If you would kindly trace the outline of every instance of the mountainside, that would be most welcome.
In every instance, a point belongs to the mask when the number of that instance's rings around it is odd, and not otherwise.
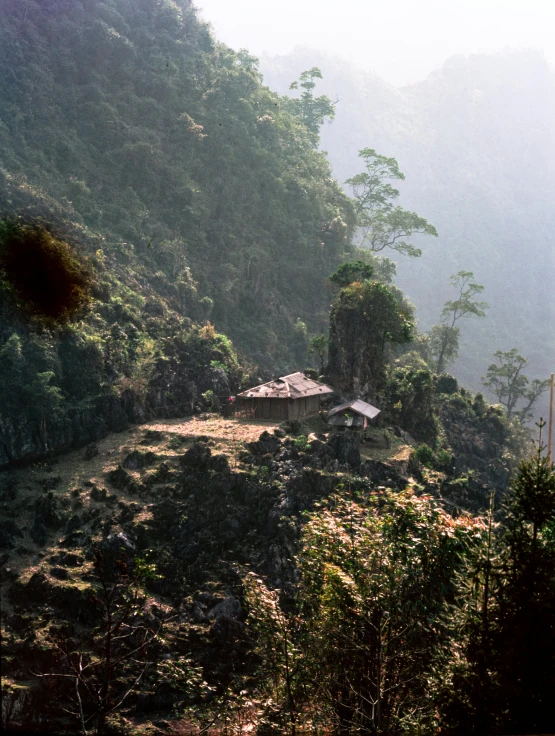
[[[286,333],[298,316],[306,316],[308,303],[322,310],[321,281],[346,243],[329,225],[339,216],[349,220],[347,201],[330,178],[326,160],[311,148],[303,124],[281,109],[280,100],[261,85],[255,68],[247,54],[237,54],[215,42],[187,0],[180,3],[114,0],[102,3],[28,3],[23,10],[18,2],[3,3],[1,34],[3,211],[10,211],[6,185],[22,183],[59,203],[71,218],[107,238],[111,251],[173,282],[173,291],[189,265],[202,293],[215,300],[211,317],[251,352],[275,351],[276,335]],[[252,314],[265,321],[265,330],[251,323]]]
[[[422,239],[423,256],[419,259],[398,258],[398,284],[416,304],[422,330],[437,322],[444,301],[452,298],[447,277],[461,269],[473,271],[478,282],[485,285],[484,297],[491,305],[486,319],[467,322],[463,327],[460,357],[453,370],[465,384],[477,389],[495,350],[517,347],[530,361],[530,374],[547,377],[551,371],[555,334],[554,310],[550,300],[550,286],[555,274],[551,240],[555,225],[555,142],[551,122],[555,109],[555,77],[543,59],[532,51],[491,56],[454,57],[423,82],[397,90],[372,74],[352,68],[349,64],[318,52],[300,50],[290,57],[264,58],[261,65],[268,86],[283,94],[300,70],[316,64],[323,72],[322,90],[336,102],[336,119],[322,130],[322,147],[327,151],[335,175],[341,183],[363,169],[357,155],[360,148],[371,147],[384,155],[395,157],[407,180],[401,184],[401,205],[426,217],[439,230],[438,240]]]
[[[300,118],[262,84],[253,59],[216,43],[188,0],[108,0],[104,2],[21,2],[6,0],[0,16],[0,216],[41,218],[74,243],[94,274],[93,302],[76,328],[29,330],[25,319],[6,298],[6,283],[2,289],[0,369],[16,388],[2,412],[0,463],[95,439],[98,433],[144,416],[144,406],[165,412],[189,411],[207,390],[222,396],[237,388],[240,372],[227,338],[217,338],[212,327],[200,334],[194,326],[210,320],[220,332],[231,338],[243,356],[270,374],[304,367],[309,334],[325,329],[329,299],[327,278],[349,246],[353,210]],[[21,375],[35,390],[22,395]],[[61,422],[56,431],[44,423]]]

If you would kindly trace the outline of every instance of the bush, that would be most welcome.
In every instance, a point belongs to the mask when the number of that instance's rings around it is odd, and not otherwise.
[[[453,394],[457,392],[458,388],[458,384],[456,378],[449,374],[442,374],[436,378],[435,388],[438,393],[449,394]]]
[[[436,463],[436,459],[434,451],[426,443],[422,443],[414,452],[414,457],[423,465],[428,468],[433,469]]]
[[[69,243],[53,235],[43,224],[26,224],[16,221],[5,221],[0,224],[0,268],[4,273],[5,278],[20,303],[31,313],[40,318],[56,322],[65,321],[86,304],[90,297],[91,278],[82,261]]]

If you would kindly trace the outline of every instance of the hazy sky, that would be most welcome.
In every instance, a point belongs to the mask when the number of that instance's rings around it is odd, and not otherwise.
[[[297,46],[322,49],[345,58],[395,84],[402,84],[422,79],[455,53],[500,52],[507,48],[536,48],[542,50],[551,64],[555,65],[555,0],[194,0],[205,19],[210,21],[218,38],[234,48],[248,48],[254,55],[287,53]]]

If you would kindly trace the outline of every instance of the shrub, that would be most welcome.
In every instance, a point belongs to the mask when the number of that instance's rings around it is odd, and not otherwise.
[[[431,447],[429,447],[426,443],[422,443],[414,452],[414,456],[420,463],[426,467],[430,468],[434,468],[436,460],[435,454]]]

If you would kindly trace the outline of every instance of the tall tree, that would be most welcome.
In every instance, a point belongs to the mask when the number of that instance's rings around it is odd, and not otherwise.
[[[433,326],[430,332],[430,350],[434,363],[434,367],[437,373],[443,372],[448,364],[454,361],[458,355],[460,331],[457,324],[460,320],[474,316],[479,317],[485,317],[485,311],[490,306],[484,301],[477,301],[475,297],[484,290],[483,286],[476,283],[472,272],[461,271],[451,276],[450,282],[458,291],[458,299],[446,301],[441,314],[441,324]]]
[[[333,728],[334,734],[381,734],[422,733],[432,723],[434,707],[430,685],[432,674],[449,648],[451,631],[445,615],[465,549],[477,529],[475,523],[463,516],[453,521],[430,497],[416,498],[407,491],[363,501],[352,493],[335,497],[329,504],[311,515],[303,529],[299,562],[301,577],[296,596],[297,611],[286,617],[279,608],[277,597],[251,575],[245,582],[249,593],[250,623],[257,639],[257,646],[263,665],[260,675],[271,687],[270,695],[280,700],[292,726]]]
[[[555,727],[552,698],[555,687],[555,585],[553,574],[555,562],[555,472],[546,455],[540,439],[532,457],[520,463],[506,497],[503,523],[492,525],[490,516],[486,539],[467,574],[461,602],[464,613],[464,624],[460,629],[458,650],[453,658],[455,677],[450,680],[449,707],[445,711],[446,732],[459,734],[478,733],[554,733]]]
[[[515,417],[522,423],[530,420],[533,415],[533,409],[538,399],[548,387],[549,381],[537,379],[530,381],[522,372],[528,362],[526,358],[521,355],[515,347],[509,351],[498,351],[493,355],[497,362],[490,365],[485,376],[482,380],[483,384],[497,397],[499,403],[503,405],[509,418]],[[518,402],[522,402],[521,408],[517,408]]]
[[[320,370],[323,375],[325,366],[325,358],[327,354],[329,342],[328,338],[323,333],[312,337],[309,342],[308,350],[310,354],[317,356],[320,362]]]
[[[334,103],[325,95],[314,97],[314,91],[317,79],[322,79],[321,69],[314,67],[309,70],[302,72],[298,81],[293,82],[290,86],[290,90],[303,90],[299,98],[291,98],[287,99],[289,108],[300,117],[309,132],[312,143],[316,149],[319,142],[319,131],[326,119],[333,120],[335,113]]]
[[[393,201],[399,196],[399,191],[388,182],[399,180],[404,180],[405,176],[400,171],[396,160],[379,154],[374,149],[366,148],[359,152],[367,170],[345,181],[353,190],[361,244],[376,254],[388,248],[409,256],[416,257],[421,256],[421,250],[404,240],[416,234],[438,235],[436,229],[423,218],[415,213],[393,205]]]

